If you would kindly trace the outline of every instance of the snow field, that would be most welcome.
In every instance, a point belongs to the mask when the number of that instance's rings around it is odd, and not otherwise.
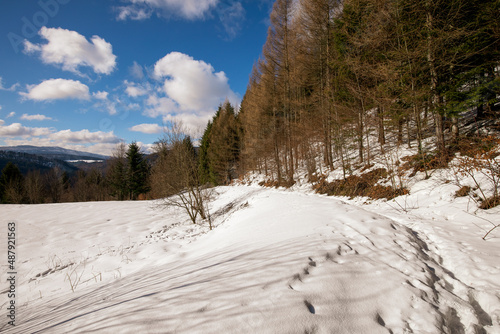
[[[221,187],[211,209],[216,228],[209,232],[207,227],[190,224],[182,212],[174,209],[157,210],[154,202],[120,202],[78,203],[32,206],[2,205],[2,221],[15,220],[19,228],[18,324],[14,329],[0,324],[0,330],[10,333],[235,333],[500,333],[500,265],[498,261],[499,239],[494,233],[489,241],[483,241],[480,227],[488,224],[460,211],[464,204],[446,195],[453,188],[437,190],[423,185],[397,205],[393,200],[364,203],[360,200],[336,199],[302,191],[296,192],[245,186]],[[406,213],[401,210],[404,200],[420,205],[407,205]]]

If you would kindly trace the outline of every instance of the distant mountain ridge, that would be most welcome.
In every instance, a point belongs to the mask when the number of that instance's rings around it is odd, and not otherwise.
[[[109,156],[102,155],[93,153],[85,152],[57,147],[32,146],[30,145],[22,145],[18,146],[0,146],[0,151],[9,151],[13,152],[24,153],[41,156],[49,159],[68,160],[105,160],[109,158]]]
[[[79,169],[75,166],[71,165],[71,164],[59,159],[48,158],[43,156],[21,152],[8,151],[0,150],[0,171],[10,162],[14,163],[20,170],[22,174],[26,175],[29,171],[38,170],[41,172],[46,172],[53,168],[58,168],[70,174],[74,173]]]

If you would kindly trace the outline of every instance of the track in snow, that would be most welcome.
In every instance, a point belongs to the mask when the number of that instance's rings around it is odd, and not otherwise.
[[[161,222],[149,217],[150,230],[144,229],[144,241],[127,250],[131,263],[122,264],[124,275],[102,283],[89,283],[72,293],[68,291],[29,301],[19,309],[19,325],[7,332],[30,333],[146,332],[201,333],[235,332],[264,333],[482,333],[494,322],[475,296],[475,291],[442,266],[437,256],[418,233],[387,218],[330,198],[246,187],[221,188],[221,197],[214,205],[217,228],[209,233],[193,233],[189,224],[180,224],[177,216],[162,229],[155,227]],[[140,231],[141,217],[157,215],[153,210],[116,217],[117,223],[131,230]],[[44,230],[55,240],[71,233],[72,229],[48,219]],[[100,228],[91,214],[82,224],[98,233],[106,234],[110,224]],[[178,241],[183,232],[189,240],[176,247],[170,246],[170,232]],[[45,224],[42,206],[27,208]],[[119,210],[120,203],[94,203],[106,210]],[[107,257],[98,254],[93,260],[96,265]],[[38,281],[49,282],[51,274]],[[26,211],[24,220],[32,217]]]

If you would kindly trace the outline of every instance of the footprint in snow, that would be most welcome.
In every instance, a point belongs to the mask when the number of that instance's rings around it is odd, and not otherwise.
[[[314,307],[308,300],[304,300],[304,303],[308,310],[311,314],[315,314],[316,312],[315,308]]]

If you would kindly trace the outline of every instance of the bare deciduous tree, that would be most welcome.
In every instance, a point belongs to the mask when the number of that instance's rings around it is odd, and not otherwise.
[[[43,199],[44,187],[43,179],[39,170],[31,171],[27,174],[25,179],[24,186],[27,199],[30,204],[35,204],[42,203]]]
[[[213,190],[201,186],[197,156],[191,140],[190,136],[186,135],[186,130],[180,122],[173,122],[164,128],[165,129],[163,138],[157,142],[154,150],[158,157],[153,169],[151,180],[152,189],[155,195],[162,197],[160,206],[173,207],[183,208],[191,220],[195,225],[199,219],[208,221],[211,230],[212,226],[208,207],[208,203],[213,195]]]

